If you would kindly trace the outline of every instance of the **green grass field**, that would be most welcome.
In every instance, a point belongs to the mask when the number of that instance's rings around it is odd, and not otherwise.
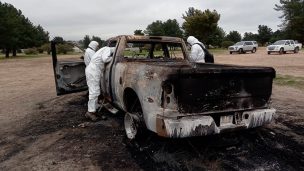
[[[225,54],[229,51],[226,49],[218,48],[216,49],[209,49],[210,53],[215,54],[213,55],[218,55]]]
[[[274,79],[274,83],[281,86],[288,86],[296,88],[302,90],[304,90],[304,77],[298,77],[287,75],[276,75],[278,76]]]
[[[11,56],[11,53],[9,57],[10,58],[6,58],[4,54],[1,54],[0,56],[0,60],[4,60],[17,59],[29,59],[34,58],[47,57],[51,55],[44,54],[30,55],[26,55],[22,53],[21,54],[17,54],[17,56],[15,57]]]
[[[18,53],[16,57],[10,56],[12,55],[11,53],[9,58],[5,58],[5,55],[4,54],[0,54],[0,60],[4,60],[17,59],[26,59],[39,58],[44,57],[48,57],[52,56],[46,53],[39,54],[35,55],[27,55],[23,53]],[[62,55],[64,54],[59,54],[59,56],[72,55],[77,55],[77,57],[82,55],[82,53],[76,53],[72,52],[74,53],[69,53]]]

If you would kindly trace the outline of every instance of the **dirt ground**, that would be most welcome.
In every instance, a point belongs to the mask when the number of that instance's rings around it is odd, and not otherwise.
[[[166,139],[158,137],[150,133],[143,139],[132,142],[126,139],[123,128],[123,114],[115,116],[106,113],[108,120],[95,123],[87,122],[83,115],[86,110],[86,93],[84,92],[57,97],[55,91],[53,74],[50,56],[41,58],[0,60],[0,170],[285,170],[304,170],[304,91],[290,87],[274,85],[272,100],[273,107],[277,109],[277,117],[272,124],[259,128],[213,136],[182,139]],[[279,75],[289,75],[303,77],[304,73],[304,51],[297,54],[275,55],[266,55],[266,51],[261,48],[256,54],[220,54],[215,56],[216,63],[269,66],[273,66]],[[80,123],[87,123],[86,127],[79,127]]]

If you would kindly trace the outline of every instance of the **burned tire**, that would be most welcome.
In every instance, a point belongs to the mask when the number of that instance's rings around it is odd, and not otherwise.
[[[279,54],[283,54],[284,53],[284,49],[282,48],[280,48],[279,53]]]
[[[298,53],[299,52],[299,48],[297,47],[294,49],[294,53]]]
[[[254,49],[250,52],[255,53],[257,51],[256,48],[252,48]]]
[[[132,140],[139,136],[144,128],[143,115],[141,104],[137,95],[132,89],[127,89],[124,94],[124,101],[127,112],[125,115],[124,120],[124,127],[127,137]]]

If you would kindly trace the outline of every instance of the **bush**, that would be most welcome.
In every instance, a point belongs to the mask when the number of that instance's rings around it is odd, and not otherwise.
[[[43,53],[45,51],[40,47],[38,49],[37,47],[37,51],[40,53]]]
[[[223,41],[221,45],[222,45],[222,48],[228,48],[230,46],[234,45],[234,42],[230,41]]]
[[[37,55],[38,53],[37,49],[35,48],[28,48],[30,49],[25,49],[24,52],[26,55]]]
[[[45,43],[47,44],[43,44],[40,48],[44,50],[42,51],[46,51],[49,55],[51,51],[50,43]]]
[[[60,54],[67,54],[67,52],[69,52],[73,51],[73,47],[71,45],[65,44],[59,44],[57,47],[57,53]]]

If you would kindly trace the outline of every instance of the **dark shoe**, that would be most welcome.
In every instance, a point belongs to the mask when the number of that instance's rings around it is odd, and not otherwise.
[[[85,117],[91,119],[93,121],[97,121],[98,118],[97,117],[95,114],[95,113],[90,112],[86,112]]]

